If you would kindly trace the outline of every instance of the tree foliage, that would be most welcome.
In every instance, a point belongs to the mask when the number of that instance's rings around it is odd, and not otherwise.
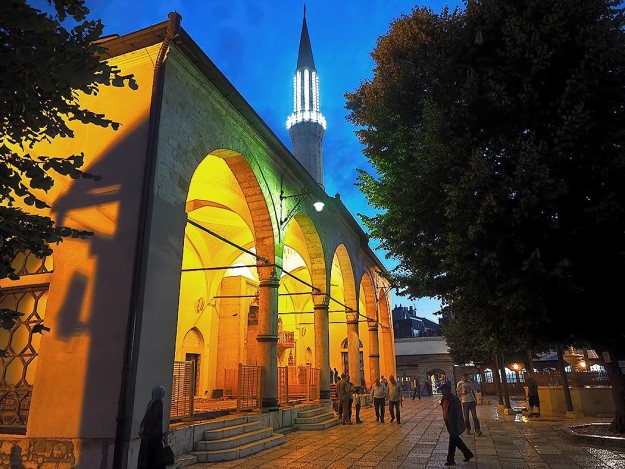
[[[63,237],[83,237],[92,234],[87,231],[59,226],[46,214],[49,207],[44,194],[52,188],[54,174],[71,178],[99,179],[95,175],[81,170],[85,154],[65,155],[35,155],[32,150],[35,144],[57,138],[70,138],[74,136],[69,124],[74,121],[117,129],[119,125],[103,115],[83,108],[78,100],[80,95],[96,95],[101,86],[126,86],[137,88],[133,76],[123,76],[118,69],[100,60],[99,56],[104,50],[96,43],[104,30],[100,20],[87,20],[88,11],[83,0],[49,0],[50,12],[43,12],[29,5],[23,0],[6,0],[0,7],[0,123],[2,130],[0,137],[0,278],[18,278],[11,264],[18,252],[29,251],[40,258],[50,255],[54,244],[62,241]],[[0,318],[4,328],[12,328],[16,315],[3,312]]]
[[[558,343],[584,345],[609,352],[613,362],[625,358],[625,337],[621,329],[605,327],[611,313],[620,309],[620,288],[625,276],[625,131],[625,40],[623,12],[617,1],[468,0],[464,8],[437,14],[424,7],[394,21],[388,34],[380,38],[372,55],[376,64],[373,77],[347,96],[350,121],[360,127],[358,135],[377,174],[360,173],[359,185],[379,214],[364,220],[373,237],[380,239],[383,247],[401,263],[393,273],[394,281],[413,297],[436,296],[467,324],[491,325],[499,343],[507,343],[521,331],[525,341],[541,344]],[[625,381],[618,366],[610,366],[622,386]],[[619,429],[625,432],[625,410],[621,408]]]

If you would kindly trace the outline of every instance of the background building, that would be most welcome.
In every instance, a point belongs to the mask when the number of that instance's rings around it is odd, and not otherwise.
[[[294,366],[296,382],[313,389],[322,401],[330,397],[330,367],[348,367],[354,380],[371,381],[380,374],[395,374],[395,356],[387,281],[379,274],[385,268],[369,247],[366,235],[338,197],[328,197],[319,181],[278,139],[181,26],[179,14],[171,13],[168,21],[125,35],[104,37],[100,45],[107,50],[102,59],[135,76],[139,89],[104,87],[99,94],[79,97],[84,106],[122,124],[119,131],[73,124],[74,139],[45,142],[33,149],[34,154],[86,154],[84,169],[102,177],[98,182],[60,179],[45,197],[57,222],[95,232],[89,239],[67,239],[54,249],[54,256],[39,262],[26,253],[14,262],[23,266],[20,281],[2,280],[2,307],[16,308],[26,314],[9,334],[2,334],[0,346],[10,353],[1,359],[0,413],[1,460],[74,467],[135,467],[139,441],[139,425],[153,386],[163,385],[167,388],[166,417],[195,400],[225,395],[236,385],[254,407],[271,412],[285,405],[280,395],[282,377]],[[42,336],[32,332],[33,326],[44,321],[52,330]],[[271,426],[282,427],[282,412],[272,412]],[[317,200],[326,204],[320,213],[312,206]],[[302,39],[308,35],[304,21]]]

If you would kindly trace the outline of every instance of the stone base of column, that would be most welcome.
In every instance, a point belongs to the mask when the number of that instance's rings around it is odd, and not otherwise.
[[[320,400],[330,400],[331,396],[331,393],[328,389],[327,391],[321,390],[320,393]]]
[[[277,399],[275,398],[269,398],[267,399],[263,398],[261,404],[263,413],[264,412],[270,412],[277,411],[279,408],[279,404]]]

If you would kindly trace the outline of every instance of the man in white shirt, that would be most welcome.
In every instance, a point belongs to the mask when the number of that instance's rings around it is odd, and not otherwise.
[[[473,421],[473,427],[477,436],[481,436],[483,434],[480,430],[480,422],[477,416],[476,407],[477,407],[477,403],[474,391],[473,384],[469,379],[469,374],[463,374],[463,379],[458,382],[456,388],[457,394],[461,401],[462,405],[467,434],[471,434],[471,425],[469,419],[469,412],[471,412]]]
[[[371,388],[371,395],[372,399],[373,399],[376,417],[376,421],[384,423],[385,406],[385,400],[387,396],[388,390],[386,385],[383,381],[382,383],[378,377],[375,381]]]

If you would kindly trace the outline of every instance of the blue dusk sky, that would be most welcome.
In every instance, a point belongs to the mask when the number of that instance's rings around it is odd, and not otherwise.
[[[182,16],[182,26],[232,83],[287,147],[293,149],[285,123],[293,107],[292,81],[295,70],[303,17],[304,2],[295,0],[134,0],[86,0],[92,19],[100,18],[105,26],[104,34],[125,34],[166,20],[169,12],[176,11]],[[340,194],[342,202],[362,225],[358,214],[372,215],[374,211],[356,185],[357,169],[372,170],[354,133],[355,128],[346,120],[345,93],[355,90],[362,81],[372,77],[373,61],[370,55],[379,36],[386,34],[393,19],[410,13],[417,4],[402,0],[309,0],[306,4],[306,15],[315,63],[319,78],[321,110],[328,122],[323,144],[324,186],[329,195]],[[433,314],[441,304],[432,298],[412,301],[393,292],[392,305],[416,306],[418,315],[439,321]],[[431,0],[417,5],[427,6],[438,14],[447,4],[451,9],[462,3]],[[372,239],[370,245],[389,270],[397,265],[397,260],[385,258],[385,253],[377,248],[378,242]]]

